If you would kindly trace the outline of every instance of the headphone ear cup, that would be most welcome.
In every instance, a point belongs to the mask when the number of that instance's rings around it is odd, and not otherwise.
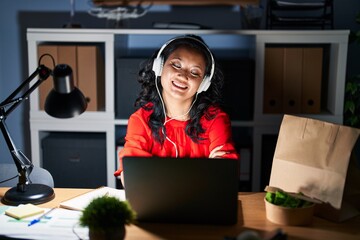
[[[207,90],[210,86],[211,84],[211,80],[209,76],[205,76],[205,77],[201,83],[197,91],[197,93],[200,93]]]
[[[162,57],[158,57],[154,59],[152,69],[154,72],[156,76],[156,77],[161,76],[163,65],[163,59]]]

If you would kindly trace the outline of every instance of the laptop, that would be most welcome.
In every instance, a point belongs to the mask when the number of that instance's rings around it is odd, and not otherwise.
[[[136,212],[138,222],[180,223],[222,225],[229,225],[236,224],[238,213],[238,186],[239,182],[238,173],[238,161],[233,159],[184,158],[139,157],[124,157],[123,162],[125,189],[126,198]]]

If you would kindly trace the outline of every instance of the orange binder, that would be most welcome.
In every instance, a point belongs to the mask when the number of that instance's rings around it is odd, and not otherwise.
[[[88,101],[88,106],[87,111],[99,111],[104,110],[105,106],[105,85],[104,64],[100,54],[100,49],[96,46],[78,46],[77,51],[78,87],[84,94]]]

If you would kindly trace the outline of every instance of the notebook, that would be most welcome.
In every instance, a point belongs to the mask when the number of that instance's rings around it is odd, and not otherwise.
[[[70,199],[64,201],[59,204],[59,207],[65,208],[71,210],[83,211],[90,203],[90,202],[96,198],[104,196],[108,196],[115,197],[122,201],[126,199],[124,190],[121,190],[109,187],[104,186],[85,193]]]
[[[137,214],[138,222],[145,222],[180,223],[199,224],[226,225],[231,225],[237,223],[238,207],[238,161],[233,159],[182,158],[136,157],[124,157],[123,162],[125,189],[125,194],[127,199]]]

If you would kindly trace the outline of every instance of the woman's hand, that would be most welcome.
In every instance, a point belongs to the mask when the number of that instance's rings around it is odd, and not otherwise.
[[[124,175],[122,171],[120,175],[121,182],[124,188],[125,188],[124,177]]]
[[[225,145],[221,145],[217,147],[216,147],[210,152],[209,157],[210,158],[219,158],[226,154],[230,153],[226,151],[221,151],[220,149]]]

